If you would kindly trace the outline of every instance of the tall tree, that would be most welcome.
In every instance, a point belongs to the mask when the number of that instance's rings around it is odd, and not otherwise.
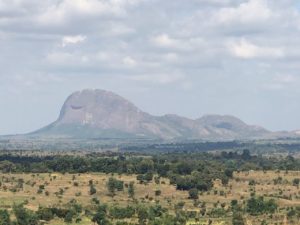
[[[130,198],[134,198],[135,192],[134,186],[134,182],[130,182],[128,188],[128,194]]]
[[[113,197],[115,194],[115,179],[112,177],[110,177],[107,183],[107,187],[109,194],[109,195]]]

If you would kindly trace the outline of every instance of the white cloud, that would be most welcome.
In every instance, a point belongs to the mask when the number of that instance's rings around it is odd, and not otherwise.
[[[277,47],[268,47],[260,46],[256,45],[245,39],[242,39],[238,41],[228,45],[229,50],[235,57],[247,59],[262,58],[277,58],[285,56],[283,50]]]
[[[244,2],[239,5],[236,7],[227,7],[223,8],[219,11],[217,11],[215,15],[217,20],[222,23],[254,23],[258,22],[260,23],[264,21],[269,19],[272,15],[272,12],[270,8],[269,8],[266,0],[250,0],[245,2]]]
[[[78,19],[85,20],[89,18],[97,18],[102,16],[113,17],[118,16],[122,16],[126,15],[126,9],[128,6],[132,6],[136,5],[143,0],[63,0],[54,4],[50,5],[43,12],[38,15],[37,20],[43,25],[62,25],[67,23],[71,23],[73,19],[77,20]]]
[[[85,41],[86,40],[86,36],[81,35],[77,35],[75,36],[64,36],[62,39],[62,46],[64,47],[70,44],[77,44]]]
[[[132,57],[126,56],[128,57],[123,58],[123,60],[122,60],[124,65],[128,67],[135,67],[137,64],[136,59],[135,61]]]
[[[166,34],[162,34],[157,36],[153,39],[155,43],[156,44],[159,46],[164,47],[176,47],[177,43],[178,42],[174,39],[172,39]]]
[[[290,93],[299,98],[299,75],[294,72],[299,71],[300,47],[300,17],[299,8],[295,8],[295,0],[177,0],[50,0],[0,0],[0,86],[4,97],[7,86],[21,87],[19,92],[35,90],[54,92],[55,98],[63,101],[68,92],[90,86],[117,91],[122,88],[129,90],[133,93],[139,88],[154,88],[158,95],[169,91],[179,98],[177,105],[184,104],[179,90],[186,89],[194,92],[190,99],[199,98],[200,105],[193,104],[194,108],[191,113],[200,113],[204,110],[212,112],[233,109],[246,101],[251,102],[259,102],[264,106],[275,92],[269,92],[266,98],[254,99],[253,90],[257,90],[259,96],[263,95],[265,90],[261,88],[262,84],[267,84],[269,88],[278,90],[276,94]],[[46,82],[32,82],[31,74],[50,74],[63,78],[60,89],[64,97],[51,89],[58,84],[50,79]],[[1,105],[9,104],[16,100],[7,98],[0,98]],[[18,73],[23,81],[8,80]],[[118,84],[121,75],[124,79],[121,88]],[[281,98],[281,105],[290,100]],[[236,109],[247,112],[244,106]],[[275,111],[272,106],[266,110]],[[231,94],[238,90],[239,95]],[[297,118],[300,111],[300,105],[297,112]],[[261,112],[263,107],[256,107]],[[47,79],[41,75],[40,80]],[[277,74],[288,74],[283,77]],[[143,102],[142,97],[136,96]],[[215,104],[217,108],[210,108]],[[160,87],[165,84],[167,88]],[[214,88],[217,83],[219,88]],[[34,104],[29,100],[28,104]]]
[[[177,38],[173,38],[171,37],[167,34],[163,33],[152,38],[153,43],[157,46],[162,48],[184,51],[189,51],[196,50],[204,46],[205,45],[205,41],[201,38],[199,37],[195,38],[191,37]]]

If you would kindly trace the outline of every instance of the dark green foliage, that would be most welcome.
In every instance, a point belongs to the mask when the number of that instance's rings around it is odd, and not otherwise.
[[[115,195],[115,179],[112,177],[110,177],[107,183],[107,188],[110,195],[113,196]]]
[[[233,176],[233,172],[235,171],[231,168],[226,168],[224,172],[224,173],[228,178],[232,178]]]
[[[300,182],[300,179],[299,178],[295,178],[293,181],[293,185],[295,186],[299,186]]]
[[[154,219],[157,217],[161,217],[167,210],[163,208],[162,207],[161,205],[157,204],[153,205],[155,206],[150,206],[149,209],[149,218],[153,220]]]
[[[150,182],[153,178],[153,174],[157,173],[159,177],[168,177],[172,183],[180,190],[188,190],[192,188],[196,188],[200,191],[206,191],[211,189],[213,179],[221,179],[223,184],[227,184],[230,177],[232,177],[232,172],[237,170],[266,169],[274,170],[278,169],[283,170],[300,170],[300,160],[289,156],[284,159],[274,158],[264,158],[260,156],[252,156],[249,150],[245,150],[240,154],[236,152],[223,152],[218,155],[213,155],[196,151],[192,151],[195,146],[207,146],[216,147],[216,143],[204,143],[202,144],[190,144],[191,151],[181,152],[173,151],[175,152],[155,154],[143,153],[148,157],[136,156],[127,157],[126,153],[115,153],[110,156],[93,153],[85,156],[48,156],[44,157],[28,156],[0,155],[0,169],[4,172],[68,172],[73,173],[92,172],[115,173],[130,173],[139,174],[137,178],[144,183]],[[114,186],[116,190],[123,190],[123,183],[119,183]],[[282,181],[278,179],[273,182],[278,183]],[[159,182],[158,178],[154,178],[155,182]],[[222,143],[221,145],[227,146],[228,143]],[[181,144],[174,144],[173,148]],[[39,194],[43,189],[39,187]],[[22,188],[22,182],[20,182],[20,188]],[[297,179],[294,184],[297,185]]]
[[[128,195],[130,198],[134,198],[135,192],[134,186],[134,182],[130,182],[128,188]]]
[[[82,208],[81,205],[77,204],[76,201],[72,201],[68,203],[66,207],[68,208],[60,208],[52,207],[54,208],[49,208],[52,212],[53,216],[56,216],[60,218],[64,219],[64,221],[69,223],[73,221],[73,217],[74,218],[82,212]]]
[[[196,188],[201,191],[206,191],[210,189],[213,185],[212,180],[215,175],[214,175],[207,173],[206,174],[197,171],[190,175],[183,176],[175,174],[170,174],[169,176],[171,185],[172,184],[176,184],[177,189],[180,190],[189,190],[193,188]],[[217,175],[216,175],[216,177],[220,177]]]
[[[145,225],[147,221],[148,216],[148,212],[146,208],[142,206],[141,206],[137,208],[138,219],[139,225]]]
[[[165,215],[159,218],[154,218],[153,220],[149,221],[149,225],[178,225],[180,224],[178,220],[177,222],[177,218],[172,215],[166,214]]]
[[[251,215],[258,215],[266,213],[273,213],[275,212],[277,208],[277,204],[275,203],[274,199],[272,199],[265,201],[263,197],[257,197],[259,198],[251,197],[247,202],[247,212]]]
[[[10,216],[7,210],[0,210],[0,225],[11,225]]]
[[[13,210],[14,214],[16,218],[16,224],[19,225],[38,225],[38,216],[33,212],[24,208],[23,205],[14,205]]]
[[[234,199],[234,200],[231,201],[231,207],[233,211],[235,211],[239,210],[239,208],[238,201]]]
[[[100,203],[100,201],[96,198],[92,198],[92,202],[96,204],[97,205],[101,204]]]
[[[154,168],[154,164],[153,160],[149,159],[143,159],[137,166],[137,173],[144,174],[149,173],[147,172],[152,172]]]
[[[130,218],[134,216],[135,212],[135,208],[131,206],[128,206],[124,208],[123,207],[115,206],[113,207],[111,207],[109,211],[110,216],[116,219],[121,219]]]
[[[40,220],[50,221],[51,220],[54,218],[54,215],[51,209],[49,208],[47,208],[39,207],[38,211],[36,212]]]
[[[64,222],[69,223],[71,223],[73,221],[74,213],[71,211],[69,211],[66,215],[64,219]]]
[[[189,198],[192,199],[198,199],[199,197],[198,196],[199,194],[198,189],[194,188],[193,188],[189,190]]]
[[[112,177],[110,177],[107,183],[107,187],[109,194],[109,195],[113,197],[115,195],[115,191],[123,191],[124,189],[124,182],[120,180],[118,180]]]
[[[161,190],[155,190],[155,196],[160,196],[161,194]]]
[[[177,211],[176,214],[176,224],[185,225],[188,219],[188,217],[184,211]]]
[[[246,150],[243,150],[241,157],[243,160],[247,160],[251,159],[250,151],[248,149],[244,149]]]
[[[0,160],[0,171],[3,173],[10,173],[15,171],[16,169],[16,165],[14,163],[4,159]]]
[[[222,208],[214,208],[210,211],[209,215],[212,217],[218,217],[216,218],[224,217],[226,215],[226,211]]]
[[[296,210],[292,209],[288,211],[287,216],[289,218],[291,218],[296,215]]]
[[[152,181],[153,177],[153,173],[152,172],[148,172],[145,174],[140,174],[137,176],[137,180],[139,180],[141,182],[147,183],[151,181]]]
[[[255,180],[250,180],[249,183],[250,186],[254,186],[256,184]]]
[[[109,225],[110,223],[108,219],[107,218],[107,214],[106,216],[107,211],[107,207],[106,205],[102,205],[98,207],[95,214],[93,215],[92,222],[97,223],[99,225]]]

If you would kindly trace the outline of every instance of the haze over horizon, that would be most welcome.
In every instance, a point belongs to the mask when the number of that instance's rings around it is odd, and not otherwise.
[[[249,124],[259,125],[271,130],[300,130],[300,62],[300,11],[299,2],[295,0],[192,0],[188,1],[174,0],[159,1],[152,0],[0,0],[0,107],[0,135],[32,132],[56,120],[62,105],[68,96],[75,91],[85,89],[102,89],[114,92],[129,100],[142,110],[155,115],[161,115],[170,113],[192,118],[198,118],[205,114],[234,115]]]

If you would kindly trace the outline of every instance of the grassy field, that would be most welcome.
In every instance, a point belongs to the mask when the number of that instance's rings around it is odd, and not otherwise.
[[[164,207],[171,211],[174,211],[174,206],[181,202],[185,202],[182,210],[200,212],[199,204],[195,204],[194,200],[188,198],[188,192],[176,190],[176,186],[170,185],[168,179],[160,179],[159,185],[153,181],[147,184],[140,184],[135,175],[113,175],[116,179],[124,181],[125,185],[124,191],[117,191],[114,197],[110,196],[106,185],[108,180],[112,175],[95,173],[81,174],[46,174],[0,174],[0,208],[11,210],[13,204],[25,203],[26,208],[33,210],[37,210],[39,206],[62,206],[74,199],[84,207],[82,208],[88,208],[92,203],[93,198],[99,199],[101,203],[106,203],[109,205],[119,205],[124,206],[135,203],[133,199],[129,198],[126,186],[132,181],[135,183],[135,199],[146,204],[154,204],[158,202]],[[269,224],[299,224],[299,221],[291,220],[286,218],[287,209],[291,207],[300,206],[300,191],[299,187],[293,185],[293,180],[300,177],[300,172],[290,171],[252,171],[244,172],[234,173],[234,178],[230,180],[228,185],[224,186],[220,181],[216,180],[212,191],[200,193],[198,203],[205,203],[206,211],[218,208],[228,209],[232,200],[237,200],[241,205],[245,205],[251,194],[255,192],[257,196],[263,196],[267,199],[271,198],[275,199],[279,207],[275,214],[271,217],[266,215],[265,216],[253,217],[247,215],[246,222],[253,225],[260,224],[264,220]],[[211,219],[213,224],[219,225],[224,224],[231,224],[231,217],[227,216],[222,218],[212,218],[208,216],[202,216],[197,223],[198,224],[208,224],[208,220]],[[95,195],[90,195],[89,190],[89,181],[92,180],[97,191]],[[83,217],[81,222],[76,224],[93,224],[89,218]],[[62,220],[56,219],[51,221],[50,225],[59,224],[64,224]],[[154,195],[156,190],[160,190],[161,194],[158,196]],[[197,222],[191,220],[187,224],[195,224]],[[249,186],[249,182],[255,183]],[[22,183],[19,179],[23,179]]]

